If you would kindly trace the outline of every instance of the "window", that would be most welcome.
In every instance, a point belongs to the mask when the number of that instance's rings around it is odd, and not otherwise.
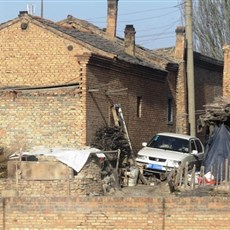
[[[174,151],[185,153],[188,153],[189,151],[189,141],[185,139],[183,139],[176,137],[160,135],[157,135],[152,138],[152,139],[148,144],[147,146],[150,147]]]
[[[196,147],[194,140],[191,140],[191,151],[196,150],[197,150]]]
[[[173,122],[173,102],[172,98],[168,98],[168,105],[167,118],[167,122],[170,124],[174,123]]]
[[[142,97],[139,97],[138,95],[137,100],[137,117],[140,118],[141,118],[142,114]]]
[[[202,153],[203,151],[203,149],[201,144],[199,140],[195,140],[195,142],[197,147],[198,153]]]

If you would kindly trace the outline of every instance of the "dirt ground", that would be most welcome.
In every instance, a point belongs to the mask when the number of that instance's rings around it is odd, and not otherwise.
[[[106,196],[125,197],[165,197],[174,196],[174,194],[172,193],[170,193],[169,187],[167,181],[162,181],[164,182],[158,182],[152,183],[149,185],[140,184],[140,183],[134,186],[124,186],[120,188],[122,189],[117,189],[113,190],[106,194]]]
[[[106,194],[106,196],[121,197],[202,197],[206,196],[213,197],[229,197],[230,193],[229,184],[227,186],[225,185],[214,185],[197,186],[195,189],[179,190],[172,192],[170,190],[169,185],[167,180],[163,181],[158,181],[148,184],[150,185],[145,185],[141,183],[139,183],[134,186],[124,186],[119,189],[116,189],[112,190]]]

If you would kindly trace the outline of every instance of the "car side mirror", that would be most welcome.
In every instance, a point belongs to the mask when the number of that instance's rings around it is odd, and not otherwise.
[[[143,142],[142,145],[144,147],[148,146],[147,145],[147,142]]]
[[[198,153],[198,151],[196,150],[192,150],[192,154],[195,155],[199,154]]]

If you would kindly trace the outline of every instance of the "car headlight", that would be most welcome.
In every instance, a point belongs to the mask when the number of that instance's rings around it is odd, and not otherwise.
[[[170,160],[167,161],[167,166],[170,167],[179,167],[181,163],[180,161]]]
[[[137,157],[139,159],[143,160],[147,160],[149,158],[147,156],[138,154]]]

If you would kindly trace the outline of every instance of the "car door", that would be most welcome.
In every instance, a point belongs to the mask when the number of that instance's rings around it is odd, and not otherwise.
[[[202,161],[204,156],[204,148],[200,140],[199,139],[195,139],[196,149],[197,147],[199,161]]]
[[[202,144],[199,139],[192,139],[190,140],[191,148],[191,153],[195,151],[198,153],[194,154],[193,154],[196,159],[200,161],[202,161],[204,156],[204,149]]]

